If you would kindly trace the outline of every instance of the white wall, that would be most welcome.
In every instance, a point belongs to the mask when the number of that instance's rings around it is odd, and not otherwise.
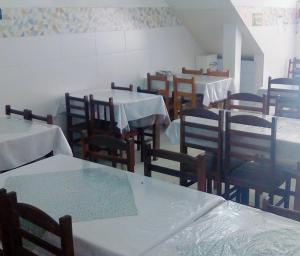
[[[132,83],[137,86],[142,84],[147,72],[152,72],[159,69],[180,70],[182,66],[195,66],[195,57],[203,52],[186,28],[182,26],[170,27],[129,31],[112,31],[82,34],[64,34],[49,36],[45,36],[14,38],[0,38],[0,113],[3,113],[4,104],[10,104],[17,108],[29,108],[40,114],[52,113],[53,106],[58,107],[57,102],[64,97],[64,92],[94,87],[103,88],[109,88],[112,80],[121,85]]]

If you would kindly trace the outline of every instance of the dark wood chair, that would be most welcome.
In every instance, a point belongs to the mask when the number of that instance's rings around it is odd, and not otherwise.
[[[144,161],[144,157],[145,145],[152,142],[153,147],[154,149],[158,149],[160,145],[160,127],[159,123],[155,122],[152,124],[147,124],[143,126],[137,126],[133,125],[133,129],[138,131],[138,137],[137,144],[140,145],[141,149],[141,159],[142,163]],[[137,87],[137,92],[142,93],[144,93],[156,95],[159,93],[158,90],[154,90],[142,89],[139,87]]]
[[[5,114],[9,116],[11,116],[13,114],[22,116],[25,120],[29,120],[30,119],[29,114],[29,112],[25,110],[22,111],[11,108],[11,105],[6,105],[5,108]]]
[[[67,135],[68,141],[74,153],[74,147],[77,146],[81,146],[80,143],[80,137],[82,132],[86,130],[89,134],[90,132],[90,112],[89,101],[87,96],[82,97],[84,98],[73,97],[68,93],[66,93],[65,96],[66,107],[67,131]]]
[[[198,149],[206,152],[207,170],[207,191],[212,194],[212,181],[214,181],[217,189],[217,194],[221,195],[222,176],[223,162],[223,140],[224,118],[224,111],[219,111],[218,114],[211,111],[203,108],[198,108],[200,109],[183,110],[181,114],[180,139],[180,152],[184,154],[188,154],[188,148]],[[198,123],[191,121],[189,121],[188,117],[197,118],[201,119],[202,121]],[[207,121],[208,123],[204,122]]]
[[[82,141],[83,155],[84,159],[97,160],[103,160],[112,162],[112,166],[115,167],[117,166],[117,163],[122,164],[127,164],[127,171],[134,172],[135,161],[134,142],[132,139],[126,140],[127,141],[112,136],[104,135],[96,135],[88,137],[85,133],[82,136]],[[123,153],[125,153],[126,157],[123,156]],[[104,150],[107,153],[103,153]]]
[[[239,115],[231,116],[231,112],[226,112],[225,145],[225,199],[233,199],[233,196],[230,196],[230,185],[233,185],[237,190],[234,196],[238,202],[249,204],[249,189],[255,189],[255,207],[260,207],[260,197],[263,192],[268,193],[272,200],[274,195],[279,195],[283,197],[282,201],[287,208],[289,204],[290,181],[284,173],[277,169],[276,164],[276,127],[277,121],[274,116],[271,121],[256,116],[246,115]],[[237,167],[231,164],[237,160],[245,162]],[[279,189],[285,183],[285,189]]]
[[[51,125],[54,124],[53,116],[51,115],[44,116],[33,114],[31,110],[23,110],[26,112],[26,116],[28,116],[28,120],[32,120],[30,121],[36,120],[44,122],[46,122],[46,123]]]
[[[59,219],[59,222],[57,222],[44,212],[41,210],[31,205],[17,202],[17,198],[16,193],[12,192],[4,196],[9,202],[9,207],[5,209],[8,213],[9,217],[6,221],[9,225],[10,234],[12,234],[11,239],[11,243],[12,247],[10,256],[17,256],[23,255],[34,256],[39,256],[28,249],[24,242],[27,241],[39,248],[41,248],[48,253],[59,256],[74,256],[73,234],[72,229],[72,221],[71,216],[65,216]],[[52,235],[57,236],[60,240],[60,245],[55,245],[30,231],[23,228],[20,222],[25,221],[31,223]]]
[[[218,70],[216,71],[208,69],[207,70],[207,75],[209,76],[224,77],[228,77],[229,79],[229,70],[222,71]]]
[[[154,89],[154,83],[162,85],[161,88],[157,89],[159,95],[162,95],[164,99],[168,112],[170,116],[173,116],[173,97],[171,96],[170,89],[170,83],[167,76],[165,75],[152,75],[149,73],[147,73],[147,87],[148,91],[153,91]]]
[[[180,185],[185,186],[189,186],[195,183],[198,183],[198,190],[206,192],[206,166],[205,153],[201,154],[196,157],[193,157],[188,155],[159,149],[160,150],[154,150],[147,144],[144,165],[144,175],[150,177],[152,176],[152,172],[156,172],[180,178]],[[176,170],[166,167],[153,164],[152,159],[155,155],[157,158],[176,162],[180,164],[180,169]]]
[[[268,110],[267,114],[271,113],[270,112],[270,107],[276,107],[276,100],[279,95],[282,100],[285,98],[285,101],[292,100],[299,100],[300,98],[300,80],[296,80],[285,78],[280,78],[272,79],[270,76],[268,82],[268,87],[267,96],[268,106],[267,110]]]
[[[202,105],[203,98],[203,94],[197,94],[196,89],[195,79],[194,77],[190,79],[183,78],[179,78],[175,76],[173,78],[174,94],[174,98],[173,102],[174,106],[174,119],[177,119],[182,109],[193,109],[197,107]]]
[[[188,69],[184,67],[182,69],[182,73],[184,74],[199,75],[203,75],[203,69],[196,70],[194,69]]]
[[[229,110],[239,110],[253,112],[257,112],[263,114],[267,114],[267,108],[268,104],[267,101],[267,97],[266,95],[260,96],[255,94],[249,93],[240,93],[232,94],[229,90],[228,93],[226,103],[226,109]],[[237,105],[236,101],[240,102]]]
[[[275,115],[279,117],[285,117],[289,118],[300,119],[300,97],[298,98],[296,94],[295,97],[288,98],[279,96],[277,96],[276,101],[275,111]],[[298,92],[295,93],[298,94]]]
[[[300,221],[300,211],[292,210],[275,206],[272,203],[271,205],[270,201],[268,197],[263,199],[263,203],[262,208],[264,211],[272,213],[283,217],[291,219],[296,221]]]
[[[112,82],[111,85],[111,89],[116,90],[130,91],[131,93],[133,90],[133,85],[131,84],[127,87],[120,86],[116,86],[114,82]]]

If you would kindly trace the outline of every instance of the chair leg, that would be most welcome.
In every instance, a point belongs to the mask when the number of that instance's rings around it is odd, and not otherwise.
[[[140,136],[140,142],[141,148],[140,146],[141,150],[141,162],[144,162],[144,159],[145,155],[144,157],[145,151],[145,140],[144,131],[141,131]]]
[[[229,200],[230,186],[230,184],[226,182],[225,183],[225,188],[224,197],[223,195],[224,199]]]
[[[247,205],[249,205],[249,189],[247,188],[241,188],[241,203]]]
[[[160,147],[160,124],[158,120],[157,119],[153,127],[153,148],[154,150],[158,150]],[[152,158],[155,160],[157,160],[157,157],[155,156]]]
[[[213,187],[212,183],[212,179],[208,178],[207,181],[207,193],[210,193],[211,195],[212,191],[212,185]]]
[[[256,190],[255,193],[255,206],[256,208],[260,208],[260,200],[261,192]]]

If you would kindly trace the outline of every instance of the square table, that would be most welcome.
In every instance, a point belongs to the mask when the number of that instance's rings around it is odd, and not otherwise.
[[[61,200],[57,194],[63,188],[56,189],[56,185],[62,182],[58,176],[65,180],[66,187],[64,189],[68,195],[61,195],[66,200],[64,205],[69,205],[74,212],[70,212],[66,210],[65,214],[73,215],[73,230],[76,255],[80,256],[93,255],[125,255],[132,256],[139,255],[162,242],[214,208],[224,202],[223,198],[147,177],[127,172],[110,167],[62,155],[58,155],[20,168],[10,172],[0,175],[0,187],[8,186],[9,190],[13,188],[12,184],[16,185],[16,190],[21,189],[20,197],[22,201],[31,203],[37,199],[36,206],[47,212],[55,213],[55,204]],[[96,196],[106,184],[94,182],[90,172],[97,172],[107,180],[107,176],[121,180],[121,187],[119,182],[110,182],[105,193],[100,201],[95,201]],[[93,190],[96,195],[78,198],[78,195],[84,195],[86,184],[90,184],[89,193]],[[89,212],[89,210],[98,208],[100,212],[114,213],[114,216],[102,214],[100,218],[90,219],[94,215],[98,215],[98,211]],[[26,185],[31,179],[32,183],[29,191]],[[38,188],[40,192],[38,196],[34,191]],[[47,187],[53,187],[53,191],[48,191]],[[128,198],[124,201],[124,190]],[[42,179],[42,175],[47,175],[48,178]],[[49,203],[46,199],[53,196]],[[47,191],[42,191],[41,186]],[[78,207],[73,207],[76,202]],[[43,180],[39,184],[37,180]],[[88,208],[86,213],[84,206]],[[77,174],[81,171],[81,176]],[[72,184],[72,180],[77,181]],[[86,217],[90,212],[90,217]],[[20,179],[16,182],[15,178]]]
[[[219,102],[227,98],[227,92],[232,90],[232,84],[234,79],[226,77],[221,77],[202,75],[179,74],[176,74],[177,77],[188,79],[195,78],[196,88],[196,94],[204,94],[203,103],[206,107],[213,103]],[[167,76],[170,83],[170,95],[173,91],[173,76]],[[154,90],[155,89],[161,89],[161,82],[153,82],[152,86]],[[182,87],[181,90],[185,90]],[[180,89],[180,83],[179,86]]]
[[[292,167],[296,167],[296,163],[300,161],[300,136],[299,132],[300,128],[300,120],[288,118],[281,117],[277,117],[277,126],[276,149],[276,161],[283,164],[286,164]],[[166,134],[173,144],[180,144],[180,119],[175,119],[171,124],[166,131]],[[204,119],[193,117],[187,117],[187,121],[198,123],[216,126],[218,125],[217,121]],[[273,116],[255,114],[253,113],[238,111],[229,111],[234,115],[242,114],[259,116],[271,121],[272,117]],[[246,127],[241,125],[240,128],[244,130],[246,128],[250,131],[255,132],[264,133],[266,129],[262,128]],[[210,109],[217,114],[220,111],[216,109]]]
[[[276,215],[228,201],[214,209],[201,218],[167,240],[144,255],[149,256],[205,256],[209,255],[228,256],[239,256],[243,255],[252,256],[252,255],[267,256],[300,255],[300,223],[292,220],[281,217]]]
[[[50,125],[39,122],[25,120],[19,117],[9,116],[2,116],[0,119],[0,172],[13,169],[41,158],[51,152],[55,155],[58,154],[63,154],[71,156],[73,155],[70,147],[61,129],[55,125]]]
[[[112,97],[114,106],[115,115],[115,119],[117,123],[117,127],[122,131],[129,131],[130,129],[129,124],[131,124],[135,121],[134,125],[141,126],[147,125],[152,123],[154,124],[155,120],[159,119],[161,123],[169,124],[170,120],[162,95],[155,95],[135,92],[107,89],[109,90],[93,89],[92,88],[79,91],[70,92],[70,96],[83,98],[86,94],[88,96],[92,94],[95,100],[104,101],[108,101],[110,97]],[[65,112],[65,102],[62,98],[57,114]],[[145,121],[146,123],[142,122]]]

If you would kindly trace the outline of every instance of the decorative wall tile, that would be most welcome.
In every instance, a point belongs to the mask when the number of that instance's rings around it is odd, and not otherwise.
[[[249,26],[275,26],[288,25],[292,25],[296,24],[296,9],[294,8],[284,8],[262,7],[257,7],[239,6],[238,11],[246,24]]]
[[[39,36],[57,34],[82,33],[109,31],[136,30],[164,27],[170,27],[182,25],[181,21],[173,14],[170,8],[162,7],[157,8],[153,7],[143,7],[139,8],[3,8],[3,20],[0,24],[0,37],[16,37]]]

